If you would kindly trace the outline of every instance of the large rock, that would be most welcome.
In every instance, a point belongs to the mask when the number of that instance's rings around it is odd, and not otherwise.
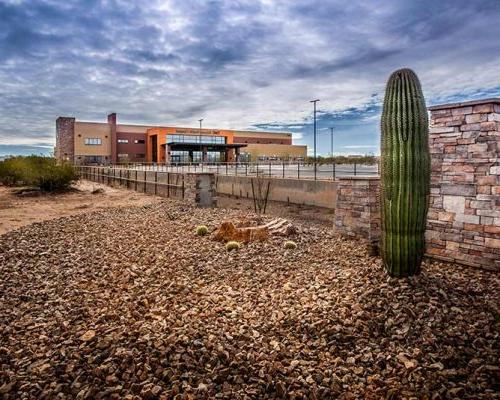
[[[219,228],[214,232],[213,237],[215,240],[224,241],[236,241],[244,243],[255,241],[263,241],[267,239],[269,235],[291,236],[297,234],[298,232],[297,228],[284,218],[276,218],[261,226],[262,220],[253,221],[251,220],[242,220],[235,223],[228,221],[223,222]],[[256,221],[260,225],[255,225]]]
[[[229,221],[224,221],[218,229],[214,232],[213,237],[215,240],[228,242],[229,241],[236,241],[242,243],[248,243],[254,241],[263,241],[267,239],[269,235],[269,229],[265,226],[237,227],[233,223]]]

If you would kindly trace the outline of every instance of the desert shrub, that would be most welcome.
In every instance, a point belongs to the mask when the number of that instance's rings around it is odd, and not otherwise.
[[[238,242],[234,241],[228,241],[226,245],[226,249],[227,251],[238,250],[240,246],[240,244]]]
[[[200,225],[196,227],[196,234],[199,236],[203,236],[207,234],[208,233],[208,229],[207,226],[203,225]]]
[[[48,192],[66,189],[75,181],[79,178],[78,177],[72,165],[66,164],[61,165],[52,165],[48,166],[40,172],[35,181],[37,186],[43,191],[47,191]]]
[[[28,166],[23,157],[12,157],[4,160],[0,162],[0,182],[4,185],[9,186],[22,185],[27,176],[29,175],[28,170]]]
[[[59,165],[55,159],[50,157],[34,156],[20,157],[11,157],[0,162],[0,182],[5,185],[12,186],[27,186],[38,187],[40,190],[49,192],[66,189],[75,181],[79,178],[72,165],[68,164],[63,164]]]
[[[288,240],[289,241],[285,241],[283,247],[286,249],[295,249],[297,248],[297,244],[294,241]]]

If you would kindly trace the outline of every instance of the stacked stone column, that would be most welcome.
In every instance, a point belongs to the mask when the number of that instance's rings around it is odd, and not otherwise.
[[[430,147],[432,163],[430,203],[426,235],[427,243],[427,253],[435,257],[470,265],[487,267],[495,269],[500,268],[500,168],[499,164],[500,138],[500,99],[490,99],[480,101],[443,105],[431,107]]]
[[[75,118],[71,117],[59,117],[56,121],[56,137],[55,156],[58,161],[63,162],[67,162],[74,163],[74,130]]]

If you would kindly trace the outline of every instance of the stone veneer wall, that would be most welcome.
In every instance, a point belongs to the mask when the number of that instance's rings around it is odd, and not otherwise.
[[[478,101],[437,106],[429,108],[431,112],[430,129],[430,143],[432,166],[430,204],[426,234],[428,254],[444,259],[471,265],[500,268],[500,167],[499,163],[500,139],[500,99],[489,99]]]
[[[500,99],[489,99],[478,101],[430,107],[431,114],[430,129],[430,145],[432,168],[428,220],[426,234],[427,255],[436,258],[476,266],[500,270],[500,166],[499,162],[500,142]],[[379,190],[379,178],[340,179],[335,220],[335,226],[339,233],[373,240],[378,235],[380,227],[379,203],[377,198]]]
[[[74,162],[74,130],[75,118],[69,117],[59,117],[56,121],[56,138],[55,157],[60,161],[68,161],[72,163]]]
[[[344,235],[352,237],[361,237],[373,241],[377,241],[380,236],[380,225],[379,190],[380,179],[377,177],[351,177],[349,178],[340,178],[338,181],[337,198],[334,221],[335,227],[338,232]]]
[[[184,198],[189,200],[199,207],[214,207],[216,204],[216,189],[215,175],[212,173],[186,173],[184,176],[184,183],[185,187],[184,192]]]

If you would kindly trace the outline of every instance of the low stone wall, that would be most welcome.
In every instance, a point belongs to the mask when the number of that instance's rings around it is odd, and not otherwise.
[[[378,241],[380,234],[380,222],[379,191],[380,179],[377,177],[351,177],[339,179],[338,193],[334,221],[336,231],[343,235],[354,237],[359,237],[373,241]]]
[[[268,200],[288,203],[322,207],[332,209],[336,208],[337,190],[338,182],[317,180],[272,178],[260,178],[263,183],[263,187],[267,188],[268,181],[270,183],[270,190]],[[257,185],[257,178],[253,177],[247,177],[218,175],[216,178],[216,190],[218,194],[230,195],[247,198],[253,198],[252,191],[252,181]]]

